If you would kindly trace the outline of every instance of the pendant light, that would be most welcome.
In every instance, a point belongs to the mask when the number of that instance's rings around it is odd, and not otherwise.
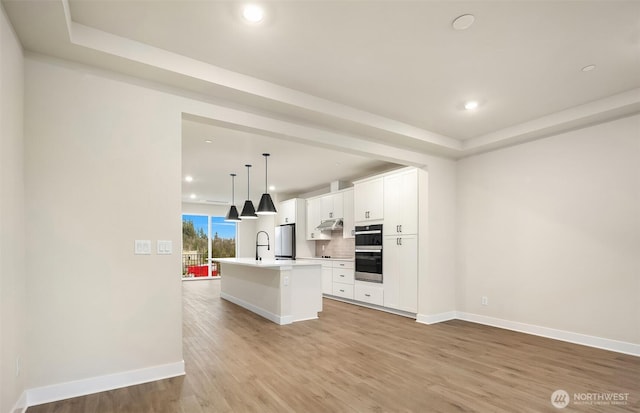
[[[240,222],[241,220],[238,213],[237,209],[235,205],[235,178],[236,174],[234,173],[229,174],[232,178],[232,204],[228,212],[225,217],[225,221],[234,222]]]
[[[267,164],[267,160],[270,155],[269,153],[264,153],[262,154],[265,158],[265,193],[262,194],[259,204],[257,212],[258,215],[273,215],[277,213],[277,211],[272,200],[271,196],[267,193],[268,186],[268,182],[267,175],[268,171]]]
[[[252,165],[249,164],[244,166],[247,167],[247,199],[244,204],[240,218],[243,219],[257,219],[257,217],[253,203],[250,199],[249,182],[249,172]]]

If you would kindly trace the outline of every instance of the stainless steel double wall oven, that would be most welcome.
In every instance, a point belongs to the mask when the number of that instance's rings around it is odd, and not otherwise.
[[[382,224],[362,226],[356,226],[355,233],[355,280],[379,283],[383,283],[382,247],[383,241]]]

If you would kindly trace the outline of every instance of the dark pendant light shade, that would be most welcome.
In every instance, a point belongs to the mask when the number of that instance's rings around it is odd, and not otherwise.
[[[244,204],[240,217],[242,219],[257,219],[257,217],[253,203],[250,199],[249,182],[249,168],[253,165],[245,165],[247,168],[247,199]]]
[[[268,174],[267,164],[267,160],[270,154],[266,153],[262,153],[265,158],[265,193],[262,194],[259,204],[257,214],[260,215],[273,215],[277,213],[277,211],[271,197],[267,191],[268,187],[267,172]]]
[[[236,222],[240,222],[241,220],[239,216],[238,211],[235,205],[235,184],[234,182],[236,174],[234,173],[233,173],[229,175],[232,177],[232,204],[228,212],[225,217],[225,221]]]

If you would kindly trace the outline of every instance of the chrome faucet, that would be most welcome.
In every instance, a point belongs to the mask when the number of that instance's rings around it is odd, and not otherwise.
[[[258,252],[258,247],[261,247],[266,246],[268,251],[269,249],[270,251],[270,245],[269,234],[265,231],[259,231],[256,235],[256,250],[255,257],[256,261],[261,260],[261,257],[259,257]],[[264,233],[267,237],[267,244],[259,244],[258,242],[260,233]]]

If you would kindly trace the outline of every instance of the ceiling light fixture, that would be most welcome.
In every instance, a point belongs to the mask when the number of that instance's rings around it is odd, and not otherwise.
[[[460,16],[453,20],[452,25],[453,29],[458,30],[465,30],[472,26],[475,20],[475,16],[471,14],[465,14]]]
[[[277,212],[272,199],[268,192],[268,181],[267,177],[268,172],[267,161],[270,154],[268,153],[263,153],[265,160],[265,193],[262,194],[259,204],[257,212],[258,215],[275,215]]]
[[[465,110],[471,111],[477,109],[479,105],[480,104],[476,101],[467,101],[464,105]]]
[[[185,181],[187,182],[191,182],[193,181],[193,177],[189,175],[185,176]]]
[[[211,144],[213,141],[210,139],[206,139],[204,142],[208,144]]]
[[[235,178],[236,174],[234,173],[229,174],[232,178],[232,205],[231,205],[229,210],[225,217],[225,221],[234,222],[240,222],[241,220],[238,213],[237,209],[235,205]]]
[[[247,199],[244,204],[240,217],[242,219],[257,219],[257,217],[253,203],[250,199],[249,182],[249,177],[250,169],[252,165],[248,164],[244,166],[247,167]]]
[[[591,64],[586,66],[581,69],[582,72],[588,72],[593,70],[597,67],[595,65]]]
[[[248,4],[243,7],[242,14],[245,20],[251,23],[258,23],[262,21],[264,17],[264,10],[260,6],[253,4]]]

